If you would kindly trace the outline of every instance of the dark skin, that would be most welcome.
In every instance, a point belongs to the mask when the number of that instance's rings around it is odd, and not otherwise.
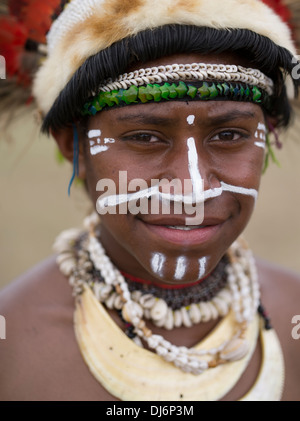
[[[204,180],[204,190],[220,187],[221,181],[238,186],[258,190],[263,159],[263,150],[254,145],[254,135],[259,121],[263,121],[263,114],[260,108],[252,104],[242,104],[226,103],[226,108],[222,102],[206,104],[202,103],[184,104],[174,102],[169,104],[150,104],[101,113],[90,122],[89,131],[100,127],[104,139],[107,135],[116,140],[106,152],[94,156],[90,155],[88,141],[84,142],[84,153],[87,171],[88,189],[94,203],[101,194],[95,190],[97,181],[104,178],[113,179],[118,187],[120,171],[128,170],[128,181],[137,178],[145,179],[150,187],[151,179],[179,179],[183,181],[191,178],[189,172],[186,139],[192,137],[196,139],[200,172]],[[198,258],[207,257],[206,275],[212,271],[231,243],[244,229],[250,217],[254,204],[253,197],[227,193],[205,203],[204,220],[201,224],[207,226],[209,239],[194,242],[186,232],[183,241],[175,242],[164,238],[159,227],[183,224],[187,215],[174,215],[171,208],[170,215],[115,215],[107,214],[102,216],[103,226],[101,236],[103,244],[120,269],[151,281],[175,283],[174,274],[177,259],[183,255],[188,260],[189,270],[180,283],[188,283],[197,281],[199,271]],[[167,261],[162,279],[153,272],[150,265],[152,254],[156,252],[163,254]],[[196,116],[195,125],[188,127],[187,117],[191,114]],[[217,124],[215,120],[222,120],[221,124]]]
[[[105,153],[91,155],[87,137],[81,136],[80,176],[85,179],[94,207],[100,194],[95,187],[100,178],[110,178],[118,182],[118,171],[128,170],[128,180],[141,177],[147,181],[163,177],[185,179],[190,177],[187,155],[187,139],[193,137],[197,146],[199,169],[206,189],[218,187],[220,182],[250,189],[259,189],[260,177],[264,154],[263,150],[255,145],[255,132],[259,122],[264,122],[264,114],[258,105],[221,102],[211,103],[174,103],[133,106],[101,113],[89,120],[88,130],[101,130],[103,137],[116,140]],[[0,342],[0,400],[115,400],[91,375],[80,354],[73,332],[73,321],[74,301],[67,280],[59,271],[52,257],[5,289],[0,296],[0,314],[5,316],[7,321],[7,339]],[[165,282],[171,285],[178,282],[174,275],[177,258],[185,255],[189,270],[180,281],[187,285],[197,277],[199,257],[207,257],[206,273],[212,271],[230,245],[242,232],[250,219],[254,206],[254,197],[227,192],[205,203],[205,216],[209,215],[210,225],[217,225],[206,239],[193,243],[175,243],[148,229],[147,224],[161,225],[152,215],[138,216],[130,215],[106,215],[102,217],[101,239],[110,257],[119,268],[136,276],[158,283]],[[299,400],[300,368],[298,361],[300,342],[292,338],[292,317],[300,313],[299,304],[300,281],[298,276],[283,270],[257,261],[262,294],[262,301],[269,313],[283,348],[286,365],[286,381],[283,400]],[[216,322],[198,324],[189,329],[183,328],[167,331],[151,326],[152,330],[178,345],[192,346],[206,335],[214,326]],[[253,384],[259,370],[262,355],[258,346],[249,366],[239,382],[223,400],[237,400],[245,394]],[[66,158],[72,161],[72,130],[65,129],[55,134],[59,147]],[[163,253],[167,258],[163,278],[151,268],[151,256],[153,252]],[[174,62],[199,61],[199,57],[174,57]],[[195,125],[188,125],[187,118],[190,114],[195,116]],[[109,312],[122,329],[122,324],[114,312]],[[209,57],[211,63],[223,58]],[[152,116],[152,122],[146,121],[146,116]],[[139,113],[139,124],[135,124]]]
[[[259,122],[264,122],[264,114],[259,106],[248,103],[220,102],[191,102],[187,104],[180,102],[171,102],[167,104],[162,103],[133,106],[103,112],[90,119],[86,132],[93,130],[101,130],[101,139],[114,139],[107,152],[91,155],[87,137],[83,135],[82,170],[86,176],[88,190],[95,207],[101,193],[96,190],[97,182],[103,178],[113,180],[119,193],[119,171],[127,171],[128,184],[132,179],[143,179],[151,187],[151,180],[170,180],[179,179],[184,186],[184,180],[191,180],[188,156],[187,140],[191,138],[195,141],[198,158],[198,166],[204,190],[220,187],[220,182],[245,188],[258,190],[264,157],[264,151],[255,145],[255,134]],[[204,256],[207,260],[205,276],[210,273],[232,243],[244,229],[248,222],[254,206],[254,201],[252,197],[228,193],[205,203],[204,220],[201,224],[211,228],[206,230],[209,237],[206,241],[200,240],[194,243],[186,233],[184,240],[178,243],[165,238],[163,232],[156,228],[172,225],[182,225],[188,215],[184,214],[177,217],[171,207],[169,218],[163,215],[133,215],[129,213],[125,215],[102,215],[103,226],[101,236],[103,245],[117,266],[126,272],[154,282],[175,283],[174,275],[177,259],[183,256],[188,262],[189,269],[179,282],[188,283],[198,280],[199,268],[198,259]],[[167,63],[204,62],[213,63],[234,61],[232,56],[217,56],[180,55],[169,57]],[[154,252],[166,256],[167,263],[161,276],[151,270],[151,259]],[[166,57],[147,64],[145,67],[166,64]],[[187,118],[192,115],[196,118],[194,124],[188,124]]]

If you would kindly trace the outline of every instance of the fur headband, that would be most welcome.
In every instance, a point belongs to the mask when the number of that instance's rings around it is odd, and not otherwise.
[[[260,0],[132,0],[73,0],[66,8],[53,25],[48,35],[48,54],[36,77],[33,88],[33,92],[40,110],[45,115],[49,111],[57,97],[79,67],[83,64],[86,59],[128,36],[134,35],[141,31],[169,24],[179,24],[211,27],[217,29],[248,29],[269,38],[276,44],[289,50],[295,55],[296,53],[291,37],[290,29],[273,11]]]

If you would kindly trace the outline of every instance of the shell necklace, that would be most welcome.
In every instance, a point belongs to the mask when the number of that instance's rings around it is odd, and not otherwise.
[[[76,337],[84,358],[92,372],[108,391],[123,400],[132,400],[139,392],[143,378],[147,385],[147,400],[170,400],[174,399],[191,400],[217,400],[226,394],[238,380],[244,371],[255,348],[258,332],[258,323],[257,309],[259,305],[259,290],[254,260],[250,251],[240,239],[232,245],[228,254],[230,263],[227,268],[228,282],[232,295],[232,309],[210,336],[195,347],[189,348],[175,346],[161,336],[153,334],[144,321],[140,305],[132,299],[125,280],[119,271],[112,264],[94,233],[94,225],[89,219],[89,233],[88,251],[96,269],[100,271],[107,285],[112,285],[123,303],[122,310],[123,318],[134,326],[135,333],[154,353],[141,348],[127,338],[109,317],[85,281],[76,286],[81,292],[76,301],[75,324]],[[58,260],[62,272],[69,277],[71,284],[76,262],[70,250],[70,245],[78,236],[78,231],[73,231],[62,236],[56,244],[61,253]],[[184,393],[177,393],[173,387],[182,389],[183,381],[187,386]],[[140,371],[142,367],[151,369],[144,378]],[[276,399],[280,399],[281,387],[276,387]],[[196,392],[191,392],[190,387],[194,383],[196,387]],[[135,363],[139,362],[134,370],[130,361]],[[208,392],[207,381],[213,385]],[[157,383],[161,385],[168,381],[162,390]],[[118,354],[117,349],[122,351],[122,358]],[[219,376],[224,377],[223,381],[217,381]],[[279,380],[278,385],[282,384],[282,375]],[[157,387],[161,393],[158,398]],[[157,373],[157,381],[153,376]]]

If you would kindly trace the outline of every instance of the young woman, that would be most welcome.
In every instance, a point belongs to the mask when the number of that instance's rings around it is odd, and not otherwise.
[[[242,235],[255,207],[262,171],[272,151],[270,134],[289,125],[292,114],[287,92],[287,77],[297,92],[297,80],[292,78],[295,51],[288,26],[268,7],[260,1],[212,0],[209,4],[198,1],[82,1],[72,0],[53,24],[48,37],[48,58],[43,62],[35,80],[33,92],[43,119],[43,130],[53,135],[64,157],[74,164],[74,176],[83,179],[95,211],[85,222],[83,229],[64,232],[56,241],[57,255],[5,289],[0,296],[0,314],[5,315],[9,334],[1,344],[1,400],[137,400],[160,401],[233,400],[299,400],[300,367],[298,362],[299,344],[292,320],[299,312],[299,278],[255,260]]]

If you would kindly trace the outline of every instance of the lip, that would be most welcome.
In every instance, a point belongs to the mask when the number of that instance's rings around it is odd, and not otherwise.
[[[189,246],[199,245],[211,241],[216,234],[218,233],[225,221],[214,218],[208,218],[203,221],[200,228],[195,228],[191,230],[185,230],[170,228],[167,226],[182,227],[186,226],[185,222],[181,220],[172,219],[164,219],[152,221],[141,221],[147,230],[153,235],[161,240],[178,245]]]

